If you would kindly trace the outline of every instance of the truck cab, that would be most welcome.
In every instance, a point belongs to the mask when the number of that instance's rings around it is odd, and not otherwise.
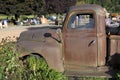
[[[64,53],[66,67],[71,68],[83,67],[83,68],[88,67],[94,67],[101,66],[105,65],[106,59],[106,40],[105,23],[105,14],[103,8],[99,6],[93,5],[84,5],[80,7],[79,6],[75,7],[71,7],[70,10],[67,15],[64,25],[63,30],[64,48]]]
[[[117,60],[113,61],[111,61],[112,56],[116,54],[119,54],[120,50],[119,49],[120,46],[119,37],[118,35],[108,35],[106,34],[105,17],[105,12],[103,8],[101,6],[93,4],[87,4],[79,6],[74,6],[70,7],[63,24],[62,27],[47,27],[38,29],[29,30],[21,33],[21,34],[18,41],[17,42],[17,48],[19,52],[21,57],[32,54],[38,54],[44,58],[48,64],[52,69],[55,69],[61,72],[66,72],[66,74],[69,74],[69,71],[78,72],[78,71],[82,73],[87,71],[86,75],[87,74],[92,72],[93,73],[104,71],[110,69],[108,65],[110,65],[107,63],[113,64],[111,63],[116,63]],[[107,69],[106,67],[107,65]]]

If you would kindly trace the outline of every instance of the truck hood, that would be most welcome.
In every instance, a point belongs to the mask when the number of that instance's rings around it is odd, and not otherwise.
[[[56,32],[57,29],[61,27],[48,27],[50,28],[46,27],[48,28],[44,27],[46,28],[39,28],[33,29],[26,31],[25,31],[21,33],[19,38],[18,41],[18,42],[21,41],[32,41],[45,42],[46,40],[49,41],[58,41],[58,39],[59,41],[58,36]]]

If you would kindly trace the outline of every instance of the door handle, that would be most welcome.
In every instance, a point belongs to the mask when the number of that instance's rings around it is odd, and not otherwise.
[[[88,47],[89,47],[95,44],[96,40],[92,40],[88,45]]]

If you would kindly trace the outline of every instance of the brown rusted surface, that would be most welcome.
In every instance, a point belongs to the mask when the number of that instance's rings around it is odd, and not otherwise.
[[[21,52],[21,56],[24,56],[32,53],[36,53],[39,54],[44,57],[44,58],[47,62],[50,67],[54,69],[58,70],[62,72],[64,71],[63,65],[62,56],[61,48],[58,36],[56,32],[56,29],[58,28],[44,28],[40,29],[38,28],[34,30],[29,30],[22,33],[21,32],[20,38],[17,43],[19,50],[22,50],[18,52]]]
[[[109,51],[109,52],[108,56],[109,54],[109,62],[110,66],[113,66],[115,68],[119,67],[120,63],[120,36],[118,35],[110,35],[109,38],[109,45],[110,43],[108,51]]]
[[[105,21],[105,15],[104,11],[102,7],[97,5],[92,5],[88,4],[88,5],[75,6],[70,8],[65,19],[62,29],[61,33],[56,32],[57,30],[57,28],[46,28],[31,30],[21,33],[20,38],[17,45],[18,45],[19,51],[21,48],[21,56],[27,55],[31,53],[37,53],[44,57],[48,64],[51,68],[56,69],[62,72],[66,71],[70,72],[69,71],[77,72],[75,71],[85,71],[85,75],[87,70],[88,74],[92,72],[90,71],[94,71],[93,73],[97,71],[98,75],[99,75],[99,70],[101,71],[102,70],[104,71],[106,69],[100,69],[100,67],[104,67],[106,65],[107,59],[105,59],[112,55],[114,55],[117,51],[119,54],[120,50],[119,48],[120,46],[120,42],[118,37],[112,36],[109,37],[111,46],[110,47],[111,50],[110,53],[106,53],[107,51],[106,44],[107,46],[106,40]],[[83,24],[86,24],[82,29],[81,26],[74,26],[70,27],[72,22],[70,22],[72,15],[74,18],[74,14],[76,16],[87,15],[93,18],[93,22],[91,26],[89,26],[90,20],[86,23]],[[112,47],[115,46],[114,48]]]
[[[98,5],[94,4],[82,4],[84,5],[70,7],[69,12],[72,12],[76,10],[76,11],[79,10],[87,10],[85,11],[89,10],[94,11],[97,15],[104,16],[105,16],[105,13],[102,7]]]
[[[90,71],[92,72],[88,71],[85,72],[81,71],[82,72],[76,71],[66,71],[65,73],[69,78],[69,80],[84,80],[82,79],[80,78],[82,77],[88,77],[89,79],[89,77],[93,78],[91,77],[96,78],[112,78],[114,80],[115,76],[116,78],[116,73],[118,73],[118,70],[113,70],[111,71]],[[71,79],[72,78],[74,79]]]
[[[105,65],[106,49],[106,42],[105,25],[105,15],[102,7],[101,7],[97,5],[81,5],[83,6],[71,7],[66,18],[65,22],[63,29],[64,48],[65,67],[67,70],[76,69],[80,70],[82,66],[83,67],[87,67],[86,68],[90,67],[94,67],[101,66]],[[93,29],[75,29],[68,29],[69,25],[68,26],[69,21],[68,23],[70,17],[75,14],[77,14],[80,13],[85,14],[89,13],[93,14],[95,23]],[[92,44],[93,45],[88,45],[92,43]],[[93,43],[91,42],[95,42]]]

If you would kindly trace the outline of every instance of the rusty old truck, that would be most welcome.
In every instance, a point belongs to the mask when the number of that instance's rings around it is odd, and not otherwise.
[[[17,49],[20,53],[20,56],[23,57],[32,54],[38,55],[45,59],[50,68],[57,70],[66,74],[67,75],[78,75],[76,74],[83,75],[90,75],[95,76],[93,75],[99,76],[110,75],[115,72],[111,70],[118,68],[120,63],[120,36],[115,34],[106,33],[105,17],[105,13],[104,9],[100,6],[95,4],[86,4],[84,5],[78,6],[74,6],[70,7],[66,15],[66,17],[63,23],[62,27],[46,27],[40,27],[28,29],[28,30],[21,33],[19,38],[17,42]]]

